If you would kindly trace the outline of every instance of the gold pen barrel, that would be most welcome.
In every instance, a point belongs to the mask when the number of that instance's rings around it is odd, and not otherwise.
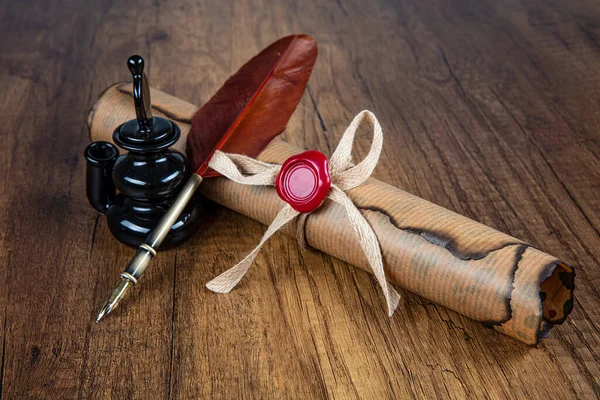
[[[101,309],[97,317],[96,322],[98,322],[115,308],[122,299],[130,286],[135,285],[146,269],[152,259],[156,254],[157,250],[169,232],[171,228],[199,186],[202,181],[202,177],[194,173],[188,180],[176,199],[172,206],[162,218],[143,244],[141,245],[121,276],[121,280],[111,294]]]
[[[184,186],[170,209],[163,217],[155,228],[150,234],[146,240],[145,244],[155,249],[157,249],[169,232],[171,228],[201,183],[203,178],[197,174],[193,173]]]

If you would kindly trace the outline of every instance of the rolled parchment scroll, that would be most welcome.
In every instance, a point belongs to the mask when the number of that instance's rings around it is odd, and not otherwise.
[[[374,229],[380,243],[387,277],[394,284],[473,319],[530,345],[537,344],[554,325],[563,323],[573,307],[574,272],[572,267],[524,242],[370,177],[366,183],[347,192],[350,197]],[[342,207],[332,202],[327,202],[308,218],[305,227],[305,237],[309,246],[368,271],[369,267]],[[213,178],[202,184],[202,195],[268,226],[284,204],[273,188],[240,185],[225,178]],[[105,91],[95,103],[88,120],[92,140],[112,141],[113,130],[121,123],[135,117],[131,101],[131,84],[116,84]],[[154,114],[168,117],[178,123],[184,137],[189,132],[191,119],[199,107],[156,90],[151,90]],[[302,150],[276,139],[258,157],[261,161],[279,163]],[[283,231],[295,237],[295,226],[288,226]],[[180,140],[175,148],[184,151],[185,140]]]

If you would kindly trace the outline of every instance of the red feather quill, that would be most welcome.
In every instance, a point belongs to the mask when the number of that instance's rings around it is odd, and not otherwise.
[[[317,57],[317,43],[308,35],[291,35],[276,41],[242,66],[197,113],[192,120],[192,128],[187,140],[187,154],[191,169],[203,177],[217,176],[216,172],[208,169],[208,163],[215,150],[256,157],[273,138],[283,132],[303,94]]]

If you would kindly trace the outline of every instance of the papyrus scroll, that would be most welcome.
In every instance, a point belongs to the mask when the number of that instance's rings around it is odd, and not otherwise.
[[[469,317],[528,344],[536,344],[553,325],[562,323],[571,311],[574,273],[570,266],[524,242],[377,180],[371,179],[347,193],[374,229],[381,245],[387,278],[394,284]],[[305,235],[308,245],[363,269],[369,270],[364,256],[341,206],[329,201],[308,218],[305,228]],[[221,177],[205,180],[201,187],[202,194],[216,202],[268,226],[284,204],[273,188],[243,186]],[[106,90],[94,105],[88,121],[92,140],[112,141],[112,132],[122,122],[135,117],[130,94],[131,84],[117,84]],[[152,89],[153,113],[175,120],[180,125],[183,137],[189,132],[191,119],[198,108],[182,100]],[[303,150],[276,139],[258,156],[261,161],[281,163],[290,156]],[[295,226],[289,226],[283,231],[295,236]],[[183,138],[175,147],[182,152],[186,142]]]

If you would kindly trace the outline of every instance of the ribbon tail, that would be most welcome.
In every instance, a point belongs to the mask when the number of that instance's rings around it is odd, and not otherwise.
[[[382,256],[378,240],[372,228],[347,195],[340,189],[332,184],[332,189],[329,196],[332,200],[342,205],[347,212],[349,218],[354,229],[362,249],[372,269],[374,275],[382,290],[387,303],[388,315],[392,316],[399,303],[400,295],[395,289],[388,284],[385,273]]]
[[[257,247],[235,266],[221,274],[206,284],[206,287],[213,292],[222,293],[229,293],[235,287],[248,271],[259,251],[265,242],[282,227],[295,218],[300,213],[293,209],[290,205],[286,204],[279,212],[263,236]]]

